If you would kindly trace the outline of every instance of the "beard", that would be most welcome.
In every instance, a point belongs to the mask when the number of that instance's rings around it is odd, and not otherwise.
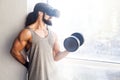
[[[52,21],[51,20],[47,20],[43,18],[43,22],[48,25],[51,26],[52,26]]]
[[[48,25],[51,26],[52,26],[52,21],[50,20],[46,20],[45,17],[44,19],[45,15],[44,13],[43,18],[43,22]]]

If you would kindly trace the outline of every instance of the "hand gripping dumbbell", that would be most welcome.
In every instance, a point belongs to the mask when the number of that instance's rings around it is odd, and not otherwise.
[[[64,43],[64,46],[67,51],[72,52],[76,51],[84,42],[84,38],[82,34],[77,32],[72,34],[71,35],[71,36],[65,39],[63,45]]]

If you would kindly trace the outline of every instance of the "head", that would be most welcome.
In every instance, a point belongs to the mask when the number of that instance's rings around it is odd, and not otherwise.
[[[33,12],[35,13],[36,17],[40,16],[39,13],[40,12],[44,13],[43,14],[42,19],[44,23],[48,25],[52,25],[51,18],[54,17],[59,17],[59,11],[56,9],[55,9],[51,6],[46,3],[37,3],[34,8],[34,11]]]

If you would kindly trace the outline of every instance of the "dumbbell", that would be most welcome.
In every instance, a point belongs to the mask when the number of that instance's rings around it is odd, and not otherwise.
[[[65,39],[63,45],[64,43],[64,47],[67,51],[72,52],[76,51],[84,42],[84,38],[82,34],[77,32],[74,33],[70,35],[72,36],[70,36]]]

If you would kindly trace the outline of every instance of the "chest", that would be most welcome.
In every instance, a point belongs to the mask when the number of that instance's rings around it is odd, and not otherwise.
[[[47,37],[49,33],[48,30],[35,30],[34,32],[41,38],[46,38]]]

